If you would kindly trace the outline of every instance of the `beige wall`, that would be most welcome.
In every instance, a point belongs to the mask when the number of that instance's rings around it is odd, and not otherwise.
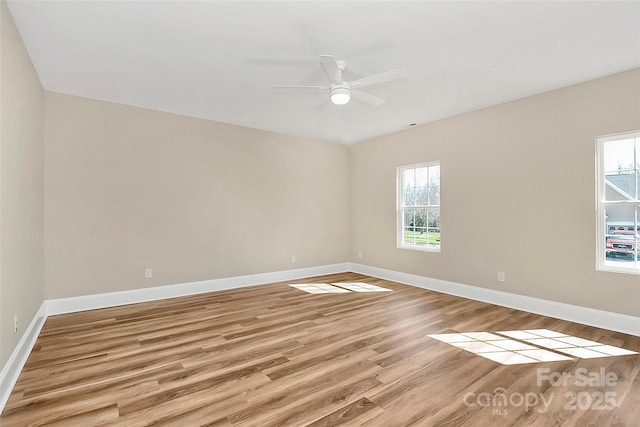
[[[14,348],[43,301],[44,293],[43,266],[43,90],[5,3],[0,1],[1,24],[0,45],[1,60],[0,75],[0,282],[0,365],[4,365]],[[13,333],[13,314],[18,314],[18,334]]]
[[[640,129],[640,70],[634,70],[414,128],[404,132],[353,145],[350,154],[351,200],[351,259],[368,265],[503,291],[632,315],[640,315],[640,278],[636,275],[607,273],[595,271],[596,234],[595,193],[595,136]],[[399,165],[441,160],[442,198],[442,253],[427,253],[396,248],[396,169]],[[506,271],[506,283],[497,282],[497,271]],[[364,252],[364,259],[357,260],[358,251]]]
[[[348,148],[341,145],[286,136],[225,124],[54,93],[46,93],[45,145],[45,256],[46,298],[58,298],[155,286],[344,262],[348,257]],[[148,267],[153,268],[153,278],[145,279],[143,270]],[[296,256],[297,262],[292,265],[291,256]]]
[[[46,298],[56,298],[342,262],[349,259],[374,266],[488,288],[633,315],[640,315],[638,276],[595,272],[595,136],[640,128],[640,70],[635,70],[468,114],[347,147],[268,133],[234,126],[53,93],[46,93]],[[439,254],[402,250],[395,247],[395,167],[430,160],[442,161],[443,196],[443,251]],[[153,279],[143,279],[144,267],[154,268]],[[497,271],[506,271],[506,283],[498,283]]]

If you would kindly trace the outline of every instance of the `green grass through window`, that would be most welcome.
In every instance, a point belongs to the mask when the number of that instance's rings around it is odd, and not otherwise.
[[[427,232],[429,233],[418,231],[404,230],[404,241],[406,244],[425,245],[440,245],[440,232]],[[415,238],[415,243],[413,242]]]

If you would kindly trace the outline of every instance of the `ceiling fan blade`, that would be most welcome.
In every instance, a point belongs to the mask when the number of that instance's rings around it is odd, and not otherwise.
[[[280,89],[294,89],[313,90],[329,90],[331,86],[321,86],[301,85],[273,85],[273,88]]]
[[[342,83],[341,79],[338,72],[339,70],[335,56],[325,55],[320,55],[321,63],[326,75],[332,83]]]
[[[356,90],[352,90],[351,95],[355,98],[359,100],[374,106],[379,106],[385,103],[387,101],[383,99],[369,93]]]
[[[405,78],[409,75],[406,68],[401,68],[373,75],[352,81],[347,84],[352,88],[359,88],[372,85]]]

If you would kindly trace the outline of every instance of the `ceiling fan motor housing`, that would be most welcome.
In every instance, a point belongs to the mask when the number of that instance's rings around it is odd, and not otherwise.
[[[332,103],[339,105],[343,105],[349,102],[351,95],[350,89],[347,84],[337,85],[332,83],[330,90],[330,95]]]

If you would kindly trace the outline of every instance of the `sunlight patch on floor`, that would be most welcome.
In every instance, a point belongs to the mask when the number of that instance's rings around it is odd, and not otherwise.
[[[433,334],[428,336],[451,345],[505,365],[571,360],[572,357],[583,358],[591,358],[638,354],[632,351],[576,337],[545,329],[499,331],[494,333],[488,332],[469,332],[446,334]]]
[[[338,286],[349,290],[355,292],[389,292],[393,290],[369,284],[360,282],[349,283],[343,282],[339,283],[332,283],[332,285]]]
[[[323,283],[295,284],[290,284],[290,286],[303,291],[314,294],[343,293],[348,293],[355,292],[359,293],[368,292],[390,292],[393,290],[361,282],[348,283],[344,281],[340,283],[325,284]]]
[[[527,343],[533,344],[537,346],[549,348],[562,353],[581,358],[593,358],[615,356],[639,354],[636,352],[617,347],[602,344],[598,342],[568,335],[545,329],[534,329],[536,330],[512,331],[498,331],[497,333],[522,340]],[[527,334],[530,336],[523,336],[522,332]]]
[[[290,286],[309,293],[314,294],[341,293],[349,293],[351,291],[327,284],[317,283],[313,284],[290,284]]]

